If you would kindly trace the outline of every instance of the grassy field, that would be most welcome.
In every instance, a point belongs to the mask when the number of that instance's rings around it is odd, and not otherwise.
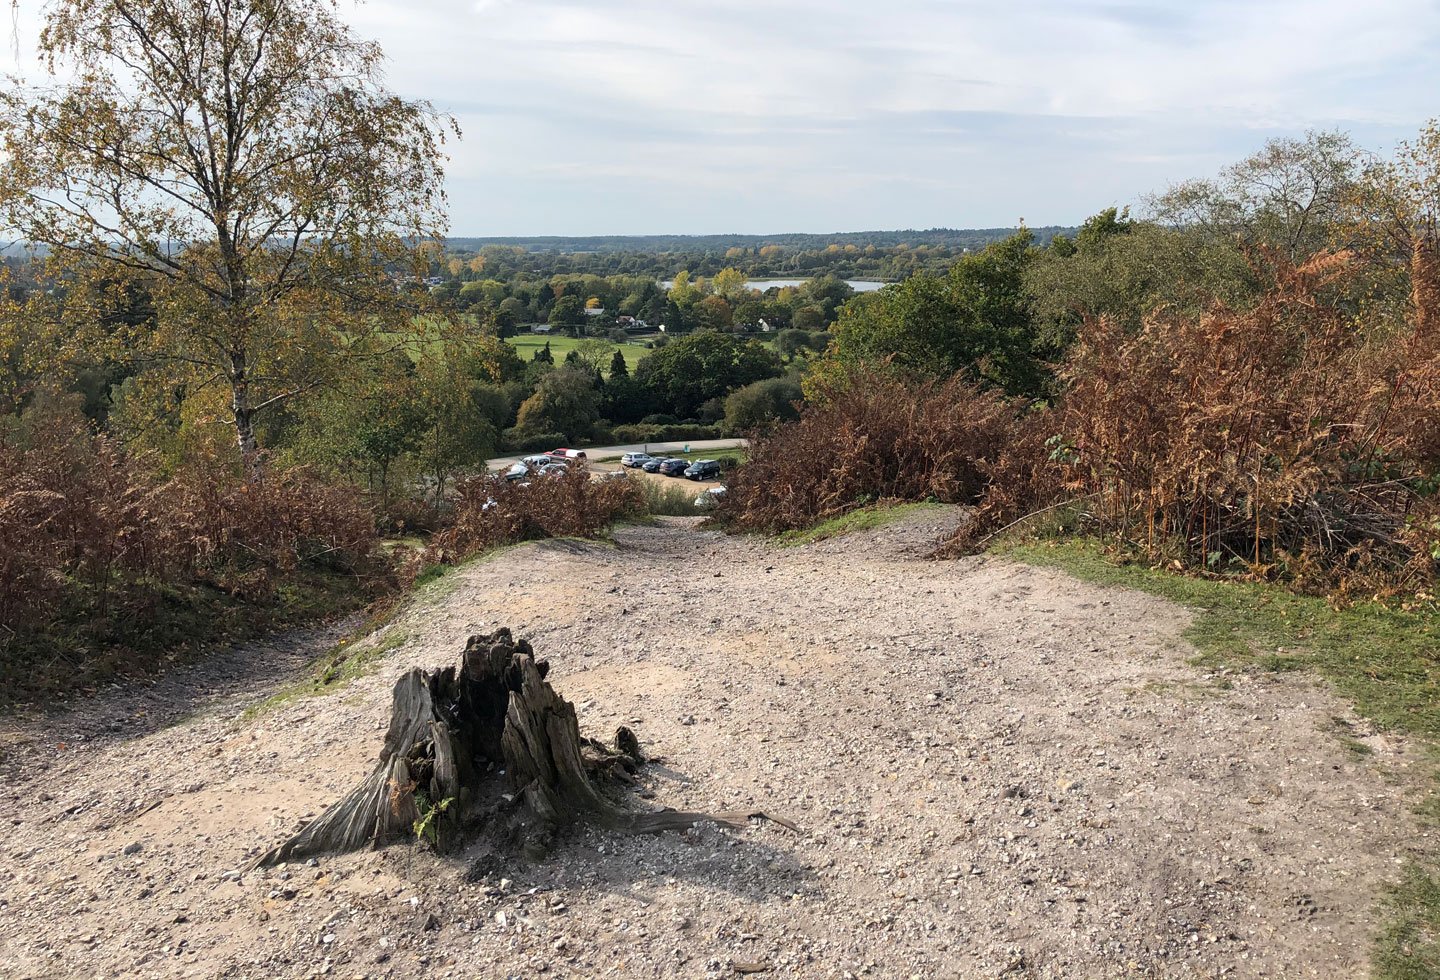
[[[544,335],[525,334],[507,338],[507,343],[514,347],[522,360],[528,362],[533,359],[535,352],[548,342],[557,365],[563,363],[565,356],[586,338],[574,338],[561,335]],[[640,343],[625,343],[617,345],[623,353],[628,368],[633,373],[640,359],[651,351]]]
[[[1134,564],[1116,564],[1093,543],[1068,541],[1001,543],[991,551],[1033,564],[1058,568],[1087,581],[1128,587],[1170,599],[1197,612],[1184,636],[1197,648],[1199,665],[1257,672],[1309,670],[1323,677],[1363,715],[1382,729],[1414,736],[1433,752],[1440,746],[1440,617],[1432,611],[1406,612],[1371,603],[1336,609],[1320,598],[1301,596],[1268,584],[1193,578]],[[1410,866],[1386,899],[1387,918],[1379,935],[1372,965],[1376,980],[1415,980],[1440,976],[1440,854],[1430,861]],[[1440,796],[1433,791],[1416,811],[1428,825],[1440,818]]]

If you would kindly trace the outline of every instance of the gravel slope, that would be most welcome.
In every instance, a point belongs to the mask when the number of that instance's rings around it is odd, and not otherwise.
[[[47,724],[8,730],[0,803],[0,976],[696,977],[736,975],[923,977],[1355,976],[1363,972],[1380,889],[1408,853],[1434,847],[1409,821],[1406,794],[1422,767],[1419,749],[1372,734],[1330,695],[1300,677],[1211,678],[1186,665],[1185,611],[1159,600],[989,558],[935,563],[918,556],[955,515],[928,513],[907,524],[791,550],[696,530],[686,521],[620,531],[616,545],[541,542],[465,567],[431,590],[393,628],[406,638],[367,676],[335,694],[241,715],[327,643],[328,636],[287,636],[167,680],[151,692],[113,692]],[[336,798],[368,770],[385,724],[389,687],[404,668],[453,660],[467,635],[500,625],[530,637],[592,734],[630,723],[660,762],[645,777],[654,803],[704,811],[759,806],[796,821],[799,835],[770,824],[644,838],[578,831],[543,863],[496,865],[401,847],[239,876],[235,869]],[[1331,733],[1334,717],[1350,721],[1374,754],[1359,757]]]

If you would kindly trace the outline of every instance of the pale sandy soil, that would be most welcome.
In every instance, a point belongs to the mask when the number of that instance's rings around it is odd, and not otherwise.
[[[111,692],[45,723],[11,724],[0,742],[0,977],[698,977],[735,975],[737,966],[800,977],[1347,977],[1363,975],[1380,893],[1407,855],[1435,848],[1412,824],[1407,802],[1422,765],[1419,749],[1366,731],[1337,699],[1302,676],[1214,677],[1187,666],[1186,611],[1156,599],[990,558],[934,563],[918,556],[951,515],[926,514],[911,524],[790,550],[695,530],[686,521],[619,531],[616,544],[537,543],[457,571],[390,628],[405,639],[366,676],[340,692],[244,716],[331,640],[303,633],[235,652],[145,689]],[[713,811],[762,806],[797,822],[798,835],[767,823],[736,834],[712,826],[653,838],[576,831],[543,863],[474,866],[466,854],[436,857],[408,846],[237,876],[249,859],[331,803],[370,768],[386,718],[390,685],[403,669],[452,661],[467,635],[509,624],[552,661],[555,686],[578,705],[583,730],[605,736],[624,721],[662,761],[644,777],[654,805]],[[1331,733],[1334,717],[1351,721],[1374,753],[1359,757]]]

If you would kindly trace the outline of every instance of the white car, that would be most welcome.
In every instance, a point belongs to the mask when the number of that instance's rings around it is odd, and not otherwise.
[[[621,466],[629,468],[639,468],[652,459],[648,453],[640,452],[625,453],[621,458]]]

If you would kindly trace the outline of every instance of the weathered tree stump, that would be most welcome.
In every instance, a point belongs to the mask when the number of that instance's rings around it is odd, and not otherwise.
[[[350,851],[423,835],[442,848],[480,826],[533,855],[545,851],[556,832],[582,819],[614,829],[646,833],[685,828],[703,819],[743,828],[751,816],[771,819],[794,830],[794,825],[756,810],[713,814],[662,811],[644,814],[627,810],[607,787],[636,781],[633,775],[643,763],[637,737],[627,728],[618,729],[615,749],[580,735],[576,711],[546,681],[549,663],[536,660],[529,644],[505,629],[469,638],[458,672],[453,665],[434,672],[411,669],[395,685],[390,723],[376,767],[362,783],[290,839],[260,856],[253,866],[265,866],[327,852]]]

